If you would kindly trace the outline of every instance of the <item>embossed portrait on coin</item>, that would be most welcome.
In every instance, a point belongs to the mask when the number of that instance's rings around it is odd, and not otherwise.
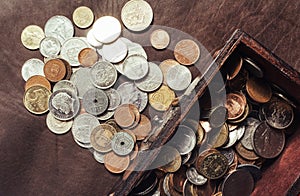
[[[74,106],[73,108],[74,102],[75,100],[68,94],[64,92],[58,94],[53,98],[52,103],[53,107],[61,112],[61,113],[68,114],[71,112],[74,112]]]

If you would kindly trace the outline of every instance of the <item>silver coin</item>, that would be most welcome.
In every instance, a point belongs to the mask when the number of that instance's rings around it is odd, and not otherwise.
[[[91,29],[90,29],[87,34],[87,37],[86,38],[88,43],[92,46],[96,48],[98,48],[102,46],[104,44],[100,42],[94,37],[94,33],[93,31],[95,30]]]
[[[68,61],[71,66],[79,66],[80,64],[78,58],[78,56],[81,50],[85,48],[88,48],[89,46],[84,40],[78,37],[74,37],[67,40],[63,43],[61,48],[61,52],[60,56],[67,61]]]
[[[187,163],[190,159],[192,154],[192,151],[184,155],[182,155],[182,165]]]
[[[31,76],[38,75],[45,76],[44,73],[43,68],[44,70],[44,65],[45,65],[43,61],[39,59],[35,58],[30,58],[32,59],[29,59],[24,63],[22,67],[21,74],[24,80],[27,81]]]
[[[88,149],[92,148],[92,145],[89,143],[83,143],[74,138],[74,140],[76,143],[78,145],[83,148],[87,148]]]
[[[47,58],[52,57],[56,57],[60,52],[61,48],[61,44],[60,44],[59,40],[53,37],[45,37],[42,41],[41,39],[39,50],[42,55]]]
[[[196,144],[196,136],[194,131],[190,128],[184,125],[179,125],[175,134],[171,139],[170,141],[174,147],[178,150],[181,155],[187,154],[191,152],[194,148]]]
[[[232,147],[238,140],[238,130],[236,129],[230,132],[229,133],[229,139],[228,143],[224,146],[221,148],[225,148],[224,149]]]
[[[220,153],[224,155],[227,159],[228,161],[228,165],[230,165],[234,162],[235,154],[234,150],[231,148],[227,148],[229,149],[223,149],[219,150]]]
[[[147,75],[149,68],[149,66],[147,60],[143,56],[139,55],[130,55],[132,56],[128,56],[124,61],[123,66],[124,75],[128,78],[132,80],[137,80],[141,79]]]
[[[249,150],[254,150],[252,144],[252,136],[254,132],[260,123],[261,122],[257,119],[250,117],[249,117],[244,121],[245,123],[245,133],[241,140],[241,144],[244,145],[242,146]]]
[[[52,17],[46,22],[44,30],[46,37],[53,37],[59,40],[61,44],[66,40],[74,36],[74,27],[71,21],[67,17],[59,15],[57,15]]]
[[[192,78],[191,72],[190,71],[187,67],[180,65],[176,65],[168,69],[166,76],[167,83],[170,88],[176,91],[180,91],[184,90],[190,85]]]
[[[136,55],[140,55],[144,57],[146,59],[148,58],[146,53],[144,49],[140,44],[132,42],[133,43],[127,43],[128,52],[128,56]]]
[[[93,156],[96,161],[102,164],[104,164],[104,158],[105,154],[103,153],[97,152],[99,151],[94,150],[93,152]]]
[[[72,130],[73,137],[77,140],[82,143],[90,143],[90,135],[93,129],[100,124],[98,120],[95,116],[86,113],[78,115],[76,118],[75,118],[73,123]]]
[[[69,120],[76,116],[78,114],[80,107],[80,103],[78,98],[73,92],[63,89],[55,92],[50,96],[49,103],[49,111],[52,113],[54,117],[60,120]]]
[[[113,137],[111,142],[112,148],[113,151],[117,154],[122,156],[127,155],[131,153],[135,145],[135,143],[131,135],[125,132],[117,132]]]
[[[74,72],[73,71],[72,77],[71,75],[70,81],[74,83],[76,85],[78,92],[78,97],[82,99],[83,95],[90,89],[95,88],[91,81],[90,80],[90,68],[81,68]]]
[[[109,100],[109,103],[108,110],[111,111],[115,110],[121,103],[121,97],[118,91],[112,88],[105,90],[105,92]]]
[[[192,184],[197,185],[203,185],[207,182],[207,178],[206,178],[198,173],[196,169],[193,167],[191,167],[187,169],[186,174],[187,178]]]
[[[60,80],[62,81],[58,81],[53,87],[53,92],[56,92],[54,91],[65,89],[71,91],[75,94],[77,95],[78,94],[76,85],[71,81],[69,80]]]
[[[98,117],[99,120],[104,121],[108,120],[113,117],[113,116],[115,112],[113,111],[107,111],[105,112],[99,116]]]
[[[236,128],[237,134],[237,140],[239,140],[244,136],[245,132],[245,126],[239,126]]]
[[[121,104],[123,104],[130,103],[135,105],[139,110],[139,112],[143,111],[146,107],[148,102],[148,97],[147,93],[140,91],[133,82],[123,82],[117,89],[121,97]]]
[[[125,59],[128,49],[127,51],[127,46],[121,39],[117,39],[117,40],[113,42],[108,44],[104,44],[102,47],[102,57],[108,61],[112,63],[117,63]]]
[[[147,92],[151,92],[159,88],[161,85],[163,81],[163,75],[161,69],[155,63],[149,62],[149,70],[147,75],[143,78],[139,80],[135,81],[136,86],[141,90]]]
[[[119,39],[123,41],[126,45],[134,42],[132,42],[132,41],[127,38],[123,37],[119,37]]]
[[[87,113],[89,113],[96,116],[101,114],[105,112],[108,106],[108,98],[105,92],[102,90],[95,88],[91,89],[90,89],[84,94],[83,99],[83,106]]]
[[[110,43],[117,39],[120,35],[122,30],[121,27],[119,20],[112,16],[102,16],[94,22],[93,29],[93,34],[96,39],[100,42],[105,43]]]
[[[91,69],[90,70],[90,79],[94,86],[101,89],[105,89],[109,88],[114,85],[117,79],[117,72],[115,68],[111,63],[104,61],[100,61],[96,63],[95,63]]]
[[[68,132],[71,128],[73,123],[73,120],[66,121],[62,121],[55,118],[52,113],[49,112],[46,118],[46,124],[50,131],[56,134],[64,134]]]

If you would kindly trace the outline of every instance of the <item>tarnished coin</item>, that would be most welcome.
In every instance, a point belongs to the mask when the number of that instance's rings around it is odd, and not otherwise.
[[[252,139],[253,134],[257,127],[260,123],[261,122],[257,119],[250,117],[249,117],[244,121],[245,125],[245,133],[241,140],[241,144],[244,145],[242,146],[249,150],[253,150],[252,141],[253,137]]]
[[[129,127],[133,125],[135,121],[135,115],[133,111],[132,109],[131,111],[129,104],[121,104],[115,111],[114,118],[116,122],[120,127],[125,127],[123,128]]]
[[[102,90],[95,88],[91,89],[89,89],[83,96],[83,106],[87,112],[91,114],[96,116],[101,114],[106,111],[106,110],[108,106],[108,98],[105,92]]]
[[[51,96],[49,100],[49,110],[54,116],[56,118],[60,120],[69,120],[76,116],[79,112],[80,107],[80,103],[78,97],[73,92],[63,89],[61,90],[55,91]]]
[[[86,38],[88,43],[92,46],[96,48],[98,48],[102,46],[104,44],[100,42],[94,37],[94,33],[93,31],[95,30],[91,29],[90,29],[87,34]]]
[[[154,189],[155,189],[158,182],[158,179],[155,173],[156,172],[152,172],[144,177],[143,177],[142,181],[137,184],[133,189],[131,193],[131,194],[136,196],[149,195],[153,193]]]
[[[168,86],[172,89],[176,91],[181,91],[186,89],[190,84],[192,79],[192,75],[190,71],[187,67],[180,65],[176,65],[168,69],[168,70],[166,78]]]
[[[162,61],[159,66],[159,67],[161,70],[163,74],[163,84],[167,85],[167,83],[166,78],[168,69],[176,65],[180,65],[179,64],[176,60],[172,59],[169,59]]]
[[[113,137],[111,143],[112,149],[117,155],[121,155],[122,156],[127,155],[131,153],[134,147],[135,143],[131,135],[125,132],[117,132]]]
[[[209,122],[211,126],[211,127],[216,128],[223,126],[225,122],[227,119],[228,111],[226,107],[222,106],[219,106],[215,108],[211,111],[209,118]]]
[[[241,164],[237,166],[237,169],[244,169],[248,171],[252,176],[254,180],[255,184],[260,178],[261,180],[262,174],[262,172],[258,166],[250,164]]]
[[[183,190],[183,196],[196,196],[194,193],[194,186],[187,178],[185,182],[184,181]]]
[[[105,90],[105,92],[109,100],[109,103],[108,110],[111,111],[115,110],[121,103],[121,97],[118,91],[112,88],[108,88],[110,89]]]
[[[44,62],[39,59],[35,58],[30,58],[32,59],[29,59],[23,64],[21,72],[22,76],[22,77],[26,82],[31,76],[38,75],[45,76],[44,73],[43,68],[44,70]]]
[[[246,104],[246,98],[243,97],[241,93],[228,93],[226,96],[226,100],[225,107],[227,108],[228,112],[228,118],[229,120],[233,120],[237,119],[242,116],[245,110]]]
[[[26,109],[30,112],[34,114],[42,114],[48,111],[49,107],[48,105],[50,96],[51,96],[51,92],[46,87],[40,86],[32,86],[26,91],[23,98],[23,102]]]
[[[186,179],[186,174],[187,168],[185,166],[181,166],[179,170],[175,172],[170,174],[169,179],[170,186],[174,188],[177,192],[182,193],[183,191],[183,186]]]
[[[160,167],[157,169],[159,169],[166,172],[175,172],[180,168],[182,161],[180,154],[176,149],[177,148],[172,148],[174,147],[163,145],[165,146],[162,146],[159,154],[153,164],[155,166]]]
[[[106,124],[101,124],[97,126],[93,128],[93,129],[90,136],[90,141],[93,148],[98,151],[102,153],[104,153],[108,152],[112,150],[112,144],[111,146],[112,139],[114,135],[116,132],[115,128],[110,125]]]
[[[118,125],[114,119],[110,119],[106,121],[105,124],[108,124],[114,127],[118,133],[119,132],[123,130],[118,126]]]
[[[136,135],[137,139],[138,140],[142,140],[146,138],[148,136],[152,129],[151,122],[147,116],[143,115],[142,116],[141,114],[140,121],[137,126],[130,130]]]
[[[154,31],[153,31],[150,36],[150,41],[152,46],[157,49],[163,49],[167,48],[170,42],[170,38],[169,33],[162,29],[158,29]]]
[[[92,10],[88,7],[84,6],[79,6],[81,7],[76,8],[73,13],[72,15],[73,21],[76,26],[80,28],[87,28],[92,25],[92,24],[94,20],[94,14]]]
[[[82,98],[85,93],[90,89],[95,88],[90,79],[90,68],[81,68],[72,74],[70,81],[74,83],[76,85],[78,92],[78,97],[81,98]]]
[[[60,44],[59,40],[53,37],[45,37],[45,38],[41,40],[39,48],[40,53],[45,57],[48,58],[53,58],[57,57],[57,56],[60,52],[61,48],[61,44]]]
[[[235,146],[236,152],[242,157],[248,160],[256,160],[260,158],[255,154],[256,153],[252,150],[249,150],[243,147],[244,146],[240,143],[242,142],[238,142]]]
[[[96,117],[87,113],[83,113],[83,114],[78,115],[74,120],[72,128],[72,133],[74,138],[79,141],[83,143],[90,143],[90,137],[92,130],[100,124]]]
[[[74,28],[72,23],[67,17],[59,15],[58,15],[51,17],[46,23],[44,29],[46,38],[47,37],[53,37],[59,40],[61,44],[63,44],[65,40],[69,39],[69,38],[73,37],[74,33]]]
[[[170,141],[173,146],[178,150],[181,155],[187,154],[193,150],[196,144],[196,136],[194,131],[190,128],[184,125],[179,125],[176,132]]]
[[[126,77],[132,80],[138,80],[143,78],[147,75],[149,68],[148,62],[147,61],[143,56],[139,55],[132,55],[130,56],[129,56],[124,60],[123,67],[124,65],[123,70]]]
[[[65,65],[63,61],[59,59],[52,59],[45,63],[44,70],[45,77],[50,81],[52,82],[56,82],[61,80],[65,77],[66,73],[66,69]]]
[[[187,169],[186,174],[188,180],[195,185],[202,185],[206,183],[207,182],[207,178],[206,178],[198,173],[196,169],[193,167],[191,167]]]
[[[78,60],[79,52],[85,48],[87,48],[90,46],[84,40],[78,37],[72,37],[63,42],[61,49],[61,53],[60,56],[68,62],[72,66],[79,66],[80,64],[80,62]]]
[[[288,104],[285,100],[274,97],[269,101],[269,102],[263,105],[262,110],[263,113],[267,123],[271,126],[277,129],[284,129],[290,126],[294,119],[294,114],[293,109],[290,104]]]
[[[93,65],[98,61],[99,57],[95,49],[89,48],[85,48],[81,50],[78,55],[78,59],[79,63],[85,67],[89,67]]]
[[[73,124],[73,120],[66,121],[62,121],[55,118],[52,113],[49,112],[46,119],[46,124],[50,131],[56,134],[64,134],[68,132],[71,128]]]
[[[91,81],[96,87],[101,89],[105,89],[109,88],[114,85],[117,79],[117,72],[115,68],[111,63],[104,61],[100,61],[93,65],[93,66],[90,70],[90,77]]]
[[[70,80],[71,77],[73,73],[71,65],[65,60],[61,58],[60,59],[64,64],[66,69],[66,73],[64,78],[62,79],[66,80]]]
[[[191,65],[197,62],[200,56],[200,49],[198,45],[193,40],[185,39],[180,41],[176,44],[176,45],[174,49],[174,54],[175,58],[180,64],[185,65]]]
[[[248,79],[246,85],[246,89],[249,96],[255,101],[259,103],[265,103],[269,101],[271,99],[272,95],[272,90],[268,83],[262,79],[252,77]]]
[[[245,126],[243,125],[239,126],[234,130],[237,132],[237,140],[239,140],[244,136],[245,132]]]
[[[151,7],[146,1],[142,0],[129,0],[123,7],[121,11],[121,18],[123,23],[129,30],[136,31],[142,31],[149,27],[153,19],[153,11]]]
[[[102,164],[104,163],[104,158],[105,154],[103,153],[97,152],[99,151],[94,150],[93,155],[94,159],[98,162]]]
[[[253,147],[256,154],[264,158],[268,159],[277,157],[282,151],[284,147],[285,143],[285,136],[283,130],[277,130],[269,126],[266,122],[261,122],[263,123],[259,124],[253,135]]]
[[[213,194],[216,190],[216,182],[213,180],[208,180],[204,185],[200,186],[195,186],[194,184],[193,189],[193,196],[199,196],[203,195],[204,196],[209,195],[213,195]]]
[[[225,149],[228,148],[232,147],[238,140],[238,136],[239,138],[238,134],[238,132],[239,134],[238,129],[236,129],[234,130],[229,132],[229,137],[228,141],[225,146],[221,147]]]
[[[94,22],[93,29],[93,34],[96,39],[100,42],[105,43],[110,43],[117,39],[120,36],[121,32],[121,25],[119,21],[119,20],[112,16],[102,16]]]
[[[121,156],[117,155],[113,152],[109,152],[111,153],[107,153],[104,157],[104,164],[106,169],[111,172],[114,173],[118,174],[124,172],[128,167],[130,163],[130,159],[129,155],[125,156]]]
[[[235,153],[233,149],[231,148],[227,149],[225,149],[219,150],[220,153],[224,155],[227,159],[228,161],[228,165],[231,165],[234,161],[235,157]]]
[[[156,110],[161,111],[166,111],[171,105],[171,104],[175,98],[175,94],[173,90],[171,90],[168,86],[164,85],[162,85],[158,90],[149,94],[149,102],[152,107]]]
[[[139,110],[139,112],[143,111],[146,107],[148,102],[148,97],[147,93],[140,91],[133,82],[123,82],[117,89],[121,97],[121,103],[124,104],[134,104]]]
[[[102,47],[102,57],[106,60],[112,63],[117,63],[123,60],[124,60],[127,55],[127,46],[121,39],[117,39],[117,40],[113,42],[108,44],[104,44]]]
[[[163,75],[160,69],[155,63],[149,62],[149,70],[147,75],[143,78],[135,81],[136,86],[141,90],[147,92],[151,92],[157,89],[161,86],[163,79]]]
[[[68,80],[60,80],[62,81],[58,81],[53,87],[53,92],[60,90],[65,89],[72,92],[77,95],[77,89],[75,85],[72,81]]]
[[[30,87],[38,85],[42,86],[46,88],[50,91],[51,91],[51,85],[49,81],[43,76],[37,75],[33,75],[35,76],[31,76],[26,82],[25,87],[25,91],[27,91]]]
[[[36,25],[30,25],[26,27],[25,27],[22,32],[21,35],[21,41],[25,48],[32,50],[38,49],[40,45],[41,40],[45,37],[45,36],[44,32],[42,28]]]

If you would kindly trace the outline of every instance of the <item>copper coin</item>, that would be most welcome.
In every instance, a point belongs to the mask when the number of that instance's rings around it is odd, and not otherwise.
[[[192,40],[188,39],[184,39],[184,40],[179,41],[176,45],[174,49],[174,55],[176,59],[180,64],[185,65],[191,65],[197,62],[200,56],[200,49],[198,45]]]
[[[111,173],[116,173],[116,174],[124,172],[128,167],[130,163],[130,159],[129,155],[125,156],[119,156],[117,155],[113,152],[108,152],[104,157],[104,165],[108,171],[113,172]]]
[[[225,107],[227,108],[228,112],[228,120],[234,120],[242,116],[244,112],[246,105],[245,99],[242,95],[241,93],[230,93],[226,95],[226,100]]]
[[[234,56],[234,55],[230,57],[229,58],[226,63],[227,72],[228,74],[228,78],[226,79],[231,80],[237,76],[241,69],[242,68],[243,60],[240,56]]]
[[[255,154],[255,152],[254,151],[246,149],[242,144],[243,143],[239,142],[235,145],[235,148],[238,154],[244,158],[248,160],[256,160],[260,158]]]
[[[241,69],[237,76],[232,79],[233,80],[229,80],[228,79],[227,84],[231,90],[236,91],[242,90],[245,86],[248,79],[249,75],[248,71],[244,69]]]
[[[62,60],[64,64],[66,69],[66,73],[64,79],[65,80],[70,80],[71,77],[73,72],[72,69],[71,65],[65,60],[60,58],[61,62]]]
[[[93,129],[90,136],[90,141],[93,148],[99,152],[104,153],[108,152],[112,150],[112,146],[111,144],[113,137],[116,132],[116,130],[111,126],[107,124],[100,124]]]
[[[51,85],[49,81],[43,76],[37,75],[33,75],[35,76],[31,76],[26,82],[25,87],[25,91],[27,91],[30,87],[38,85],[42,86],[46,88],[50,91],[51,91]]]
[[[81,50],[78,55],[78,59],[79,63],[85,67],[89,67],[93,65],[98,61],[99,57],[96,51],[97,50],[95,50],[91,48],[85,48]]]
[[[52,59],[45,63],[44,70],[45,77],[50,81],[52,82],[56,82],[63,79],[65,77],[66,73],[66,69],[65,65],[63,61],[59,59]]]
[[[137,139],[136,135],[131,131],[133,130],[126,129],[121,131],[121,132],[125,132],[129,134],[132,138],[135,144]]]
[[[241,115],[238,119],[232,120],[228,120],[228,122],[235,124],[236,124],[240,123],[246,119],[251,109],[250,108],[251,104],[246,104],[246,106],[243,115],[242,113],[242,117]]]
[[[138,140],[142,140],[146,138],[149,134],[151,132],[152,128],[151,122],[148,117],[144,115],[140,115],[141,117],[140,116],[140,121],[138,125],[135,128],[131,129],[134,134],[136,135],[137,139]]]
[[[269,126],[266,122],[262,122],[257,128],[254,133],[253,136],[253,147],[256,153],[257,154],[262,157],[268,159],[277,157],[282,151],[284,147],[285,143],[285,135],[283,131],[284,130],[277,130]]]
[[[187,168],[185,166],[181,166],[179,170],[174,173],[173,172],[170,176],[170,185],[173,186],[175,190],[181,193],[183,192],[183,186],[186,179],[186,173],[185,175]]]
[[[141,117],[139,110],[136,105],[132,104],[129,104],[129,109],[133,112],[135,116],[135,120],[134,123],[128,128],[133,128],[137,126],[139,124]]]
[[[139,150],[138,144],[136,144],[134,149],[131,153],[130,155],[130,159],[131,161],[135,159],[137,157]]]
[[[193,186],[193,192],[195,196],[208,195],[212,195],[216,190],[217,186],[216,187],[216,182],[212,180],[208,180],[204,185],[200,186]]]
[[[272,92],[271,88],[265,80],[258,78],[252,77],[250,78],[249,78],[246,84],[246,89],[249,96],[255,101],[259,103],[264,103],[268,102],[271,98],[272,96]]]
[[[120,127],[125,127],[123,128],[129,127],[133,125],[135,121],[135,115],[133,111],[129,106],[131,104],[125,104],[118,106],[119,107],[115,110],[114,117],[114,118],[116,122]]]

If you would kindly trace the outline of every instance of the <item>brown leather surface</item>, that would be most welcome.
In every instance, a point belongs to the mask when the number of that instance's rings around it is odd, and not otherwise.
[[[62,0],[49,1],[43,0],[11,0],[9,1],[0,1],[0,19],[1,23],[0,34],[1,38],[0,79],[0,195],[106,195],[114,183],[119,177],[111,174],[95,161],[90,152],[77,146],[73,140],[71,133],[61,136],[57,136],[48,131],[45,124],[45,116],[35,116],[26,111],[22,102],[22,98],[25,84],[20,73],[22,65],[27,59],[34,57],[42,58],[38,51],[30,51],[24,48],[20,41],[20,35],[23,28],[30,24],[36,24],[43,27],[47,19],[54,15],[64,15],[70,18],[74,9],[82,4],[92,8],[97,18],[104,15],[112,15],[119,18],[121,9],[126,0],[87,1],[79,0],[70,1]],[[240,28],[252,36],[280,57],[299,71],[300,67],[300,37],[300,0],[281,0],[277,1],[269,0],[228,0],[203,1],[193,0],[155,0],[149,1],[154,11],[154,24],[167,26],[179,29],[195,37],[211,52],[222,47],[236,28]],[[299,151],[293,151],[294,148],[299,146],[299,131],[291,141],[292,144],[271,168],[267,170],[255,191],[256,195],[282,195],[289,186],[289,175],[285,178],[272,175],[279,171],[281,175],[293,173],[299,176],[299,168],[292,166],[297,159],[291,158],[299,156]],[[87,31],[76,29],[76,35],[84,35]],[[150,60],[156,57],[153,51],[149,51]]]

